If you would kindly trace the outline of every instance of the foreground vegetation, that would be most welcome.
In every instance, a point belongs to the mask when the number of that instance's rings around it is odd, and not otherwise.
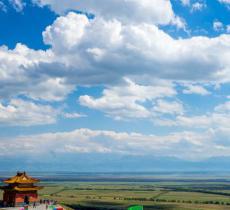
[[[40,193],[40,197],[47,199],[53,199],[73,209],[127,209],[128,206],[136,204],[144,205],[145,209],[179,210],[212,210],[225,210],[230,209],[230,182],[213,182],[199,181],[187,182],[179,181],[177,182],[158,182],[148,183],[150,182],[136,183],[125,182],[119,183],[113,182],[109,183],[101,182],[96,182],[92,183],[86,182],[50,182],[42,183],[46,186]]]

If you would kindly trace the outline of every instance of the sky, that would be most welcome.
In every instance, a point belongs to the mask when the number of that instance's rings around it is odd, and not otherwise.
[[[174,170],[229,170],[227,162],[230,158],[230,0],[74,0],[0,0],[0,162],[3,170],[60,170],[83,171],[124,171],[135,170],[139,171]]]

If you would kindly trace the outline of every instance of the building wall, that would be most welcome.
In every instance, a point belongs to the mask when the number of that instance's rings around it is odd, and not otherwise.
[[[25,196],[28,196],[29,198],[29,202],[34,203],[32,202],[37,202],[38,200],[38,196],[36,191],[34,192],[23,192],[19,193],[21,192],[9,191],[5,191],[3,197],[3,203],[8,206],[22,206],[24,203]]]
[[[29,202],[34,203],[32,202],[37,202],[38,200],[38,196],[36,192],[25,192],[21,193],[16,193],[16,197],[15,201],[17,206],[17,203],[24,203],[25,196],[28,196],[29,198]]]
[[[14,206],[15,200],[16,192],[12,191],[5,191],[3,195],[3,204],[9,206]]]

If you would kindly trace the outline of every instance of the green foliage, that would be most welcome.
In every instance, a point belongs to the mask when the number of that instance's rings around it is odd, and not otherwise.
[[[132,206],[127,209],[129,210],[143,210],[143,206],[137,205],[136,206]]]

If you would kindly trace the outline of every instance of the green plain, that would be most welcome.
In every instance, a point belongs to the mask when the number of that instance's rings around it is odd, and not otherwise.
[[[41,184],[45,186],[45,188],[39,192],[41,198],[56,200],[71,209],[121,209],[119,210],[126,209],[133,205],[143,205],[144,209],[181,210],[215,210],[230,210],[230,182],[223,183],[213,182],[194,182],[190,183],[177,181],[179,182],[146,182],[140,183],[120,182],[45,182]]]

